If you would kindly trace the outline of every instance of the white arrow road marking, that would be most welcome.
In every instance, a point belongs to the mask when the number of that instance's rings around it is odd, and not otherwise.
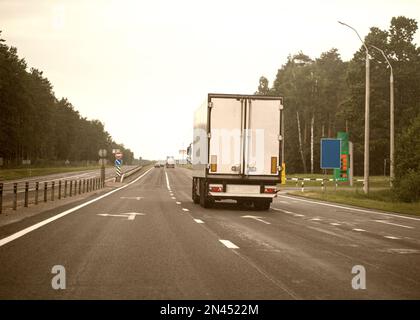
[[[128,219],[126,220],[134,220],[137,215],[145,215],[144,213],[140,213],[130,212],[132,213],[116,214],[98,214],[96,215],[107,217],[123,217]]]
[[[139,200],[145,198],[143,197],[120,197],[120,199],[135,200]]]
[[[256,220],[266,224],[271,224],[271,223],[266,221],[262,219],[260,218],[262,217],[256,216],[247,215],[245,216],[240,216],[243,218],[248,218]]]

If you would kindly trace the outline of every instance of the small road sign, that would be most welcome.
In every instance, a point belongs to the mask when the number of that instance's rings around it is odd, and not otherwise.
[[[99,157],[104,158],[105,158],[107,154],[107,150],[105,149],[100,149],[98,153]]]
[[[333,139],[325,138],[321,140],[321,169],[336,169],[341,167],[340,155],[341,151],[341,139]]]
[[[116,167],[117,166],[121,166],[122,162],[122,160],[120,159],[116,159],[115,162]]]

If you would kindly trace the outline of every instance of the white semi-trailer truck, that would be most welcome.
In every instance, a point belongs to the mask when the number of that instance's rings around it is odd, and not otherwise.
[[[214,201],[229,199],[235,200],[240,204],[252,205],[258,210],[265,210],[269,209],[272,199],[277,196],[277,184],[281,182],[284,144],[283,115],[283,97],[252,95],[218,94],[208,94],[206,101],[197,109],[194,115],[194,133],[192,149],[193,178],[192,185],[192,198],[195,203],[205,207],[211,206]]]

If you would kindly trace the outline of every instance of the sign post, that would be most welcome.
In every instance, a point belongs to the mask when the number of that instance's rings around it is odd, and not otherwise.
[[[101,187],[104,187],[105,185],[105,168],[106,160],[105,158],[107,154],[107,150],[105,149],[100,149],[98,153],[98,154],[100,158],[99,163],[100,161],[101,169],[100,173],[101,181]]]

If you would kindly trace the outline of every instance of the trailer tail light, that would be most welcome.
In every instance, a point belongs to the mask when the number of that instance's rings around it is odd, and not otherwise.
[[[223,185],[209,185],[209,191],[212,192],[223,192]]]
[[[216,172],[217,170],[217,156],[215,155],[211,155],[210,164],[210,171],[212,172]]]
[[[271,157],[271,174],[276,174],[277,172],[277,157]]]
[[[276,186],[268,186],[264,187],[264,193],[267,193],[272,194],[277,192],[277,190]]]

